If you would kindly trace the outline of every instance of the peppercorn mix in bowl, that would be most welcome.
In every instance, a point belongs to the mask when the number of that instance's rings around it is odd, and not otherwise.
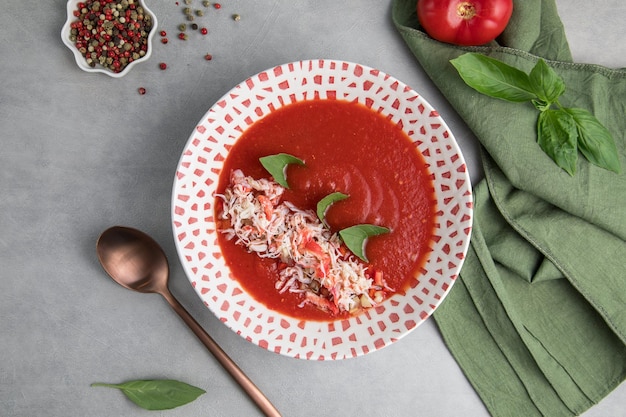
[[[148,60],[152,52],[152,40],[157,28],[157,18],[141,0],[69,0],[67,4],[67,19],[62,29],[62,41],[73,52],[77,65],[83,70],[89,72],[100,72],[116,78],[124,76],[135,64]]]

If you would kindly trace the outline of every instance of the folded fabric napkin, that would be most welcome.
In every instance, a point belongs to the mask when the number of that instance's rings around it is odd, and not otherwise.
[[[434,316],[448,347],[491,414],[495,416],[577,416],[599,401],[626,378],[626,70],[573,63],[564,31],[553,0],[515,0],[512,19],[498,42],[482,47],[464,48],[437,42],[420,30],[416,14],[416,0],[393,0],[392,20],[420,64],[480,141],[485,178],[474,187],[475,215],[470,248],[459,278]],[[509,103],[479,94],[465,84],[449,61],[469,51],[482,53],[529,72],[541,56],[564,80],[567,89],[561,100],[564,106],[588,109],[607,127],[616,141],[622,172],[617,174],[590,164],[579,156],[576,175],[571,176],[555,164],[538,146],[536,126],[538,113],[532,104]]]

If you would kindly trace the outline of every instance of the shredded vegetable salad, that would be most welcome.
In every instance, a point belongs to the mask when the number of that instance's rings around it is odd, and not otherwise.
[[[370,308],[381,302],[392,289],[385,284],[382,272],[362,263],[343,245],[339,237],[320,221],[312,210],[301,210],[282,198],[285,188],[270,179],[257,179],[247,176],[240,170],[234,170],[231,174],[229,187],[219,196],[223,201],[223,209],[218,217],[230,226],[220,230],[229,239],[235,239],[236,244],[244,246],[249,252],[256,253],[259,257],[276,259],[279,264],[279,273],[274,287],[281,293],[288,291],[302,294],[303,300],[300,306],[309,303],[334,315],[344,312],[353,313],[364,308]]]

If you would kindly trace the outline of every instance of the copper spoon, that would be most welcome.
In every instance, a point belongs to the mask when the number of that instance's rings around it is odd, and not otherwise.
[[[96,251],[100,262],[105,270],[114,281],[126,288],[143,293],[157,293],[163,296],[174,310],[183,320],[221,364],[231,375],[264,413],[267,417],[281,417],[280,413],[265,396],[174,297],[169,290],[168,286],[169,266],[165,253],[156,241],[141,231],[127,227],[115,226],[104,231],[99,238],[96,245]]]

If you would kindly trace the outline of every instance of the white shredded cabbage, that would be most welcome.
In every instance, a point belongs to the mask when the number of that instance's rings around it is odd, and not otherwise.
[[[301,210],[289,202],[281,200],[285,189],[276,182],[266,179],[255,179],[244,175],[241,170],[234,170],[231,174],[230,185],[220,197],[224,201],[220,219],[229,221],[230,227],[220,230],[229,239],[236,239],[236,243],[261,257],[278,259],[282,263],[275,287],[281,293],[287,291],[304,294],[304,303],[311,303],[334,314],[374,306],[383,299],[385,290],[389,290],[382,279],[382,275],[369,270],[343,247],[338,236],[322,224],[313,211]]]

